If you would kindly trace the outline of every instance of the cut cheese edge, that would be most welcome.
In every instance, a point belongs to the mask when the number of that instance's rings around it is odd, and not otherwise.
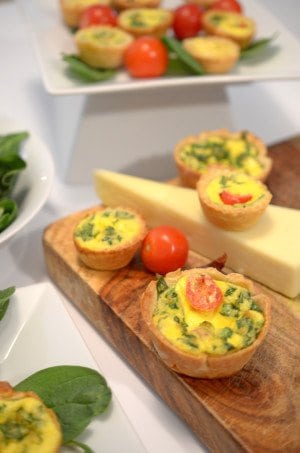
[[[214,259],[226,252],[228,257],[226,265],[236,272],[243,274],[288,297],[295,298],[300,292],[300,242],[299,238],[300,224],[300,211],[292,209],[270,205],[256,224],[250,229],[240,232],[233,232],[222,230],[209,222],[202,211],[196,190],[174,186],[155,181],[104,170],[95,170],[94,175],[95,190],[102,203],[111,207],[120,206],[128,206],[139,210],[144,217],[149,227],[165,224],[173,225],[182,230],[188,238],[190,249],[210,259]]]

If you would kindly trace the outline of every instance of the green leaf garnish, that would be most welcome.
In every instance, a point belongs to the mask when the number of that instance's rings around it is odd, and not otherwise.
[[[13,286],[14,287],[9,287],[3,290],[0,290],[0,321],[2,320],[7,310],[9,304],[10,298],[14,293],[15,291],[15,287]]]
[[[65,55],[65,53],[62,57],[64,61],[68,64],[68,68],[71,74],[76,78],[82,81],[90,83],[95,82],[99,82],[107,80],[112,78],[116,75],[116,71],[113,69],[100,69],[94,68],[90,66],[81,60],[79,56],[75,55]]]
[[[205,73],[204,69],[182,46],[180,42],[176,39],[172,37],[164,35],[161,39],[163,43],[169,51],[173,52],[177,55],[178,59],[188,67],[190,71],[190,74],[199,75],[204,75]]]
[[[108,406],[111,400],[111,391],[102,375],[95,370],[86,367],[74,366],[54,366],[37,372],[27,378],[14,387],[20,391],[33,391],[42,399],[46,406],[54,410],[57,415],[61,425],[63,436],[63,442],[67,443],[72,441],[84,431],[94,417],[102,413]]]
[[[17,203],[13,200],[8,198],[0,200],[0,232],[7,228],[15,219],[17,215],[18,211]]]
[[[246,48],[241,50],[240,55],[240,59],[242,59],[255,56],[257,55],[266,49],[273,40],[277,38],[278,34],[274,34],[273,36],[266,38],[262,38],[254,41]]]

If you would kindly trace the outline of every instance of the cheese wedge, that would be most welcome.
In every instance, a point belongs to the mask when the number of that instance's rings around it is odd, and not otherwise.
[[[296,297],[300,292],[300,243],[299,239],[300,223],[300,211],[292,209],[269,205],[266,211],[252,228],[241,232],[232,232],[223,230],[210,223],[204,215],[200,206],[196,190],[178,187],[154,181],[104,170],[94,170],[94,180],[96,193],[104,204],[114,207],[120,205],[127,206],[137,209],[143,214],[147,224],[151,227],[163,224],[173,225],[181,229],[186,234],[191,249],[208,258],[213,259],[226,252],[228,256],[227,266],[236,272],[241,273],[290,298]]]

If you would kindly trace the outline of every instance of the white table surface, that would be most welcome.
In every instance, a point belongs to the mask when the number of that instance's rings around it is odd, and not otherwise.
[[[32,131],[42,139],[53,153],[56,165],[59,166],[59,157],[56,152],[56,134],[54,116],[57,109],[74,107],[80,99],[54,97],[46,93],[41,81],[35,57],[21,11],[13,0],[0,0],[0,112],[22,123],[27,130]],[[70,314],[120,402],[148,452],[153,453],[165,452],[167,448],[174,453],[199,453],[206,450],[185,425],[114,351],[94,330],[69,301],[62,298]],[[45,206],[23,231],[0,249],[0,288],[15,285],[19,287],[49,280],[44,263],[41,242],[42,231],[48,224],[65,215],[92,205],[99,201],[94,192],[92,185],[67,185],[58,175],[55,179],[53,189]],[[300,81],[274,81],[227,87],[229,95],[236,129],[248,127],[259,135],[269,144],[296,134],[300,133]],[[300,16],[300,2],[296,0],[279,1],[261,0],[261,3],[270,8],[299,39],[298,20]]]

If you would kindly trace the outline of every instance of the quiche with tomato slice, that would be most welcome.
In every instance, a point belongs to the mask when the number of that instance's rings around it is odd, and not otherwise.
[[[233,273],[226,275],[213,268],[198,268],[183,271],[179,270],[168,274],[164,277],[160,276],[157,280],[150,283],[143,294],[141,302],[141,311],[145,322],[149,330],[152,341],[160,357],[168,367],[179,373],[198,378],[215,378],[226,377],[236,373],[248,362],[266,336],[270,321],[270,302],[268,297],[257,289],[250,280],[239,274]]]
[[[244,131],[232,132],[225,128],[217,130],[205,131],[199,134],[186,137],[178,142],[175,147],[173,154],[176,166],[183,186],[195,188],[198,180],[213,166],[220,166],[234,169],[238,169],[255,178],[264,181],[270,172],[272,165],[272,160],[268,155],[267,148],[261,139],[248,131]]]
[[[267,207],[272,199],[272,195],[265,184],[240,171],[234,171],[227,169],[210,170],[198,181],[197,186],[198,197],[204,213],[211,222],[221,228],[234,231],[242,231],[249,228],[256,223]]]

